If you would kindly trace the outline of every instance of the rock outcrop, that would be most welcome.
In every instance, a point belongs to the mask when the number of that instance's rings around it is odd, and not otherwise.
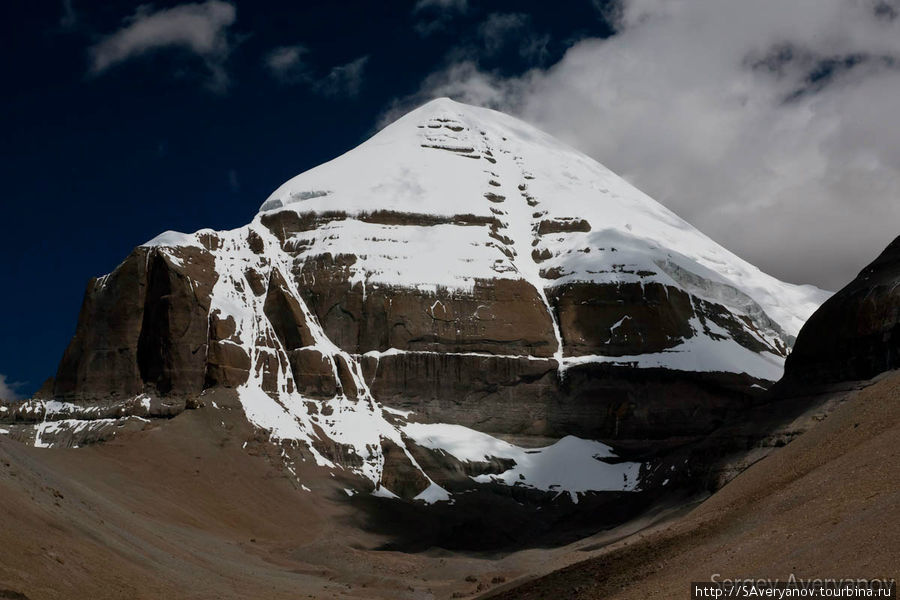
[[[882,372],[900,367],[900,237],[898,237],[850,283],[825,302],[810,318],[801,331],[793,350],[786,363],[785,383],[801,385],[868,379]]]
[[[754,463],[815,427],[844,404],[852,401],[865,389],[900,367],[900,238],[897,238],[850,283],[825,302],[808,320],[800,330],[793,351],[787,358],[783,378],[743,412],[740,419],[724,418],[720,427],[672,454],[658,457],[657,471],[667,471],[676,461],[686,459],[694,468],[687,472],[693,486],[716,490]]]
[[[113,272],[88,283],[75,336],[64,354],[51,388],[44,391],[49,397],[64,400],[88,400],[131,397],[145,392],[166,395],[196,396],[203,390],[208,357],[210,293],[217,277],[211,254],[202,245],[170,248],[139,247]]]

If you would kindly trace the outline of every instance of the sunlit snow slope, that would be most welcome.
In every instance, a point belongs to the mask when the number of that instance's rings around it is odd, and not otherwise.
[[[592,159],[531,126],[508,115],[443,99],[434,100],[396,121],[352,151],[292,179],[277,189],[261,207],[261,214],[287,209],[302,212],[342,211],[350,217],[293,237],[304,258],[327,253],[354,254],[358,259],[350,268],[355,282],[427,288],[471,288],[477,279],[524,278],[539,291],[575,282],[661,284],[685,290],[691,296],[715,302],[752,321],[751,333],[773,351],[749,353],[727,333],[695,323],[698,335],[652,356],[620,356],[616,361],[691,370],[742,371],[767,379],[779,378],[784,354],[803,323],[829,294],[812,286],[783,283],[729,252],[658,203]],[[498,220],[499,226],[446,223],[436,226],[403,226],[367,222],[353,217],[378,210],[443,217],[470,215]],[[626,325],[631,316],[624,314],[619,325]],[[564,346],[557,355],[571,356]]]

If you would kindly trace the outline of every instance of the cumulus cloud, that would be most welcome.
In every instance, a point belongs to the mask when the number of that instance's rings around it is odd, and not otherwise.
[[[89,49],[91,74],[97,75],[118,64],[160,49],[175,48],[188,51],[202,60],[210,75],[209,85],[216,89],[224,89],[228,84],[225,62],[230,52],[232,44],[228,34],[230,26],[236,21],[236,9],[232,3],[219,0],[209,0],[203,3],[185,4],[155,11],[148,5],[140,5],[133,15],[125,19],[120,29],[102,39]]]
[[[585,39],[570,48],[557,64],[508,79],[483,70],[473,61],[460,60],[425,79],[420,93],[390,110],[388,117],[425,98],[445,95],[515,113],[576,146],[631,181],[728,248],[767,271],[788,281],[811,282],[832,289],[842,286],[900,232],[900,126],[895,115],[900,93],[900,4],[895,0],[756,0],[625,0],[603,15],[616,21],[617,33],[608,39]]]
[[[8,382],[6,375],[0,373],[0,401],[14,401],[19,400],[22,398],[16,390],[22,384],[14,382]]]

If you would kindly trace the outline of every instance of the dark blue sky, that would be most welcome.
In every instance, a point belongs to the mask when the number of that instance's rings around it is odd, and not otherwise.
[[[87,279],[111,271],[135,246],[168,229],[231,228],[248,222],[266,196],[287,178],[349,150],[373,133],[379,119],[394,102],[416,93],[425,77],[461,54],[467,54],[483,68],[507,75],[554,63],[578,39],[612,34],[591,0],[564,2],[464,2],[460,0],[427,0],[416,10],[416,2],[290,2],[240,1],[219,4],[230,24],[218,28],[219,39],[208,47],[204,38],[152,45],[185,34],[176,2],[157,2],[140,10],[138,2],[6,2],[2,9],[3,76],[2,117],[3,234],[0,239],[6,293],[1,296],[0,371],[22,396],[34,392],[54,370],[74,330]],[[170,19],[128,36],[115,36],[144,18],[175,7]],[[514,27],[512,35],[492,37],[490,25]],[[282,47],[279,76],[266,62]]]

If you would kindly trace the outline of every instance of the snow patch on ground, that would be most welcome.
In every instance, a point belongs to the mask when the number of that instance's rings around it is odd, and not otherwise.
[[[450,500],[450,494],[445,489],[433,482],[431,482],[429,486],[415,497],[414,500],[424,501],[427,504],[431,504]]]
[[[615,457],[609,446],[600,442],[568,436],[545,448],[526,449],[459,425],[411,423],[402,427],[404,433],[423,447],[446,452],[461,461],[479,462],[494,458],[512,459],[516,465],[499,475],[482,475],[472,478],[481,483],[493,481],[511,485],[520,485],[546,491],[568,492],[575,503],[579,493],[594,491],[635,491],[639,482],[640,463],[626,462],[608,463],[601,459]]]

